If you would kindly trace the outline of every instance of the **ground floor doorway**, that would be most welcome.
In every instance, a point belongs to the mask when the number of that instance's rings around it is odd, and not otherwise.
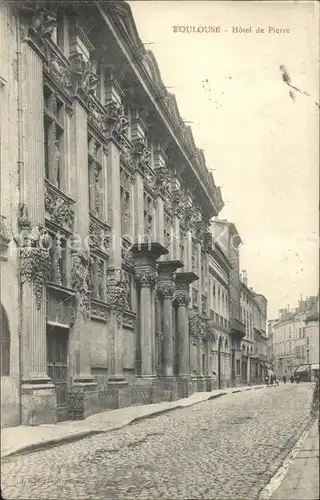
[[[69,331],[68,329],[47,325],[47,372],[55,387],[57,402],[57,420],[62,421],[67,420],[68,414],[68,351]]]

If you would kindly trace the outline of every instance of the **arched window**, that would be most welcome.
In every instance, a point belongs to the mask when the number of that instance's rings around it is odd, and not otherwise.
[[[6,376],[10,374],[10,334],[8,318],[5,309],[1,304],[0,313],[0,325],[1,329],[0,333],[1,337],[1,376]]]

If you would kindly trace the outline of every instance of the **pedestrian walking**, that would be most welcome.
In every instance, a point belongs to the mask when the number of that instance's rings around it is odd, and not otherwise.
[[[279,381],[275,375],[275,380],[274,381],[276,385],[279,385]]]
[[[294,377],[292,374],[290,378],[291,383],[295,382],[294,381]]]
[[[285,374],[283,377],[283,382],[285,385],[287,380]]]

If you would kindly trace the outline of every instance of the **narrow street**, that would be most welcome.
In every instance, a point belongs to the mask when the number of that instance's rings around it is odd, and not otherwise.
[[[151,499],[164,498],[187,499],[196,498],[221,499],[257,499],[260,491],[268,483],[298,439],[309,419],[312,396],[312,384],[303,383],[298,385],[288,384],[230,395],[140,422],[117,431],[25,455],[9,458],[2,463],[2,488],[5,499],[56,499],[60,498],[125,499]]]

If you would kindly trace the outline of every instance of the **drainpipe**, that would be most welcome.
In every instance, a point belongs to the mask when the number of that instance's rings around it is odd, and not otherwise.
[[[19,205],[24,202],[23,190],[24,190],[23,172],[24,166],[24,155],[23,132],[23,112],[22,105],[23,101],[22,80],[23,82],[22,73],[22,58],[21,35],[20,15],[18,10],[16,17],[16,29],[17,59],[17,98],[18,146],[18,161],[19,197]],[[19,252],[18,261],[19,266],[18,279],[18,284],[19,292],[18,296],[19,318],[18,338],[19,342],[19,388],[20,426],[22,421],[22,394],[21,396],[22,378],[22,330],[23,319],[22,308],[22,288],[20,268],[20,235],[19,233],[18,244],[18,254]]]

